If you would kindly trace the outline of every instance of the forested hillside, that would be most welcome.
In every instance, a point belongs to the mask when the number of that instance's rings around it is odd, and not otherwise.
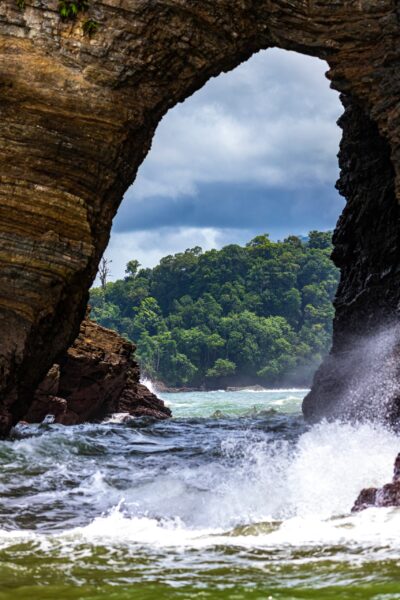
[[[333,313],[332,301],[338,282],[338,271],[330,260],[331,233],[312,231],[305,242],[293,235],[282,242],[272,242],[267,235],[257,236],[245,246],[229,245],[219,250],[203,251],[199,246],[165,258],[153,269],[142,269],[135,259],[127,264],[125,279],[107,283],[91,292],[92,317],[104,326],[115,329],[136,343],[143,373],[170,386],[217,387],[225,385],[260,384],[269,386],[280,385],[305,385],[309,382],[313,372],[330,345]]]

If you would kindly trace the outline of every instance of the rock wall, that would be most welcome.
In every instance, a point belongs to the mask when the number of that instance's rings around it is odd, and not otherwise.
[[[168,109],[200,88],[209,78],[234,67],[260,49],[275,46],[327,59],[332,85],[346,95],[348,125],[342,152],[341,187],[353,208],[346,210],[336,233],[337,261],[343,265],[342,281],[337,300],[338,316],[335,323],[334,353],[344,348],[354,328],[358,335],[361,322],[353,314],[368,314],[368,323],[378,322],[387,311],[393,315],[398,293],[394,274],[385,275],[384,264],[396,271],[399,265],[396,239],[390,251],[382,226],[391,193],[397,200],[400,192],[399,9],[397,0],[105,0],[89,0],[90,10],[72,22],[60,21],[57,0],[26,0],[22,11],[15,0],[0,1],[0,433],[5,433],[29,408],[36,387],[77,336],[98,262],[107,244],[112,221],[124,193],[148,151],[157,124]],[[326,387],[332,386],[332,371],[320,371],[305,409],[307,415],[323,414],[325,403],[334,404],[333,395],[324,400]],[[359,148],[367,149],[368,157],[375,153],[380,168],[382,150],[390,184],[383,201],[373,161],[360,166]],[[100,26],[92,37],[84,34],[84,20],[95,19]],[[366,213],[374,216],[365,238]],[[356,125],[363,118],[368,125],[364,132]],[[386,296],[384,311],[376,298]],[[370,276],[383,279],[371,285]]]
[[[381,136],[376,125],[355,102],[342,97],[346,110],[339,123],[343,130],[339,159],[341,174],[337,186],[341,194],[346,197],[347,203],[334,234],[333,260],[341,270],[341,279],[335,302],[334,334],[332,351],[315,375],[313,389],[305,399],[303,409],[305,416],[312,421],[322,417],[363,418],[381,417],[393,422],[399,420],[400,404],[400,342],[399,319],[400,268],[399,244],[400,238],[399,206],[395,191],[395,173],[391,158],[391,151],[387,140]]]

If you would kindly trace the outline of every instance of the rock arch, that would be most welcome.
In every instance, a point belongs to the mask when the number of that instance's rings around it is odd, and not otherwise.
[[[107,244],[112,220],[126,188],[133,182],[137,170],[148,151],[157,124],[168,109],[200,88],[210,78],[233,68],[259,50],[275,46],[327,59],[331,84],[342,93],[346,110],[341,122],[344,132],[340,158],[342,172],[339,185],[348,202],[335,235],[335,259],[343,270],[337,301],[333,353],[342,352],[348,336],[396,315],[399,292],[398,199],[400,195],[400,142],[399,11],[396,0],[155,0],[91,0],[89,15],[101,25],[93,37],[84,36],[82,15],[74,23],[59,21],[58,0],[25,0],[25,9],[19,10],[16,0],[1,0],[0,13],[0,432],[5,433],[30,404],[33,390],[57,356],[67,348],[77,334],[99,259]],[[341,376],[328,366],[320,369],[313,392],[304,406],[310,419],[334,406],[334,389]]]

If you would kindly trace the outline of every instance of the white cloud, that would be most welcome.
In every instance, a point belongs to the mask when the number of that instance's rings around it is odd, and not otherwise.
[[[218,248],[227,243],[230,235],[227,231],[210,228],[162,228],[157,230],[129,232],[130,233],[114,233],[104,256],[111,260],[111,280],[123,278],[125,274],[125,267],[128,261],[134,258],[139,261],[142,267],[153,267],[164,256],[197,246],[201,246],[205,250],[213,248]],[[239,239],[242,240],[242,234]]]
[[[317,59],[285,51],[269,50],[260,53],[233,71],[210,81],[207,85],[184,103],[171,110],[159,125],[150,153],[140,171],[136,182],[128,192],[125,202],[137,203],[144,199],[157,195],[172,198],[196,194],[199,184],[218,182],[247,182],[291,188],[334,181],[338,171],[336,157],[340,136],[336,121],[342,110],[337,93],[329,89],[329,84],[324,75],[327,64]]]

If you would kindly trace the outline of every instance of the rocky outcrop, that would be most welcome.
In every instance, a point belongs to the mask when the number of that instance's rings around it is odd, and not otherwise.
[[[400,213],[396,190],[395,174],[389,142],[381,136],[377,126],[354,101],[342,98],[346,108],[339,122],[344,132],[339,155],[341,175],[336,187],[348,201],[334,233],[333,261],[341,270],[341,279],[335,301],[334,337],[332,351],[316,374],[311,392],[304,400],[303,408],[305,416],[312,421],[322,418],[369,418],[378,416],[395,423],[400,419],[400,332],[398,315],[400,296]]]
[[[133,357],[134,346],[114,332],[86,319],[81,325],[79,335],[71,347],[58,363],[53,365],[37,389],[32,404],[22,420],[33,423],[42,422],[47,415],[54,415],[55,422],[67,425],[102,419],[113,413],[127,413],[133,417],[146,416],[161,419],[171,417],[171,411],[140,382],[139,368]]]
[[[361,491],[352,509],[352,512],[358,512],[367,508],[376,507],[396,507],[400,506],[400,453],[396,459],[394,467],[394,473],[392,482],[385,485],[381,488],[366,488]]]
[[[97,265],[108,241],[111,224],[125,190],[130,185],[149,148],[156,126],[166,111],[201,87],[209,78],[233,68],[262,48],[277,47],[301,52],[328,60],[331,84],[345,95],[346,113],[341,158],[342,172],[340,188],[350,202],[338,225],[336,261],[342,266],[342,280],[337,299],[333,354],[342,353],[351,340],[385,319],[396,319],[400,288],[396,283],[400,265],[397,230],[397,202],[400,196],[399,9],[396,0],[201,0],[89,0],[89,11],[72,22],[60,20],[58,0],[25,0],[23,10],[16,0],[0,1],[0,433],[4,433],[28,411],[35,390],[53,363],[57,364],[78,333]],[[305,414],[312,419],[331,411],[338,397],[331,388],[347,376],[329,365],[320,371],[305,406]],[[84,24],[88,18],[100,24],[93,36],[85,35]]]

